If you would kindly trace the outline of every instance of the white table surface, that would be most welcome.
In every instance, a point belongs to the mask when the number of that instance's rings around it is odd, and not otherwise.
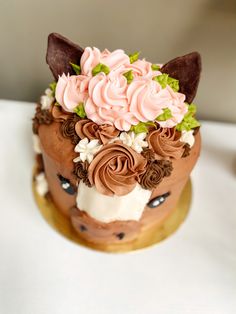
[[[170,314],[196,314],[221,314],[236,313],[236,126],[228,124],[204,122],[202,127],[203,147],[200,159],[192,174],[192,180],[194,192],[191,210],[187,219],[177,233],[160,244],[146,250],[125,254],[108,254],[96,252],[79,246],[69,241],[53,230],[42,217],[33,199],[31,188],[31,172],[33,165],[33,156],[31,138],[31,120],[34,109],[32,104],[1,100],[0,105],[0,186],[1,216],[0,221],[0,314],[97,314]]]

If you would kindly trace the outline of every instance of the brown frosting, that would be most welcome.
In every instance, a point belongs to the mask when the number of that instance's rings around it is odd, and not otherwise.
[[[142,153],[141,153],[146,160],[147,158],[147,162],[149,163],[154,160],[155,160],[155,154],[151,149],[147,148],[145,149],[144,149]]]
[[[150,147],[151,147],[158,157],[162,157],[166,158],[168,157],[176,159],[178,159],[182,157],[184,150],[184,146],[185,144],[180,141],[181,133],[175,130],[177,129],[173,128],[161,128],[159,127],[158,129],[153,131],[149,133],[147,139],[149,146]]]
[[[63,122],[61,125],[61,132],[63,136],[63,137],[68,138],[71,140],[72,144],[76,145],[79,141],[80,139],[75,130],[75,126],[77,122],[78,122],[80,118],[75,114],[74,114],[70,116],[70,117],[63,121]]]
[[[89,165],[87,161],[83,162],[79,162],[75,163],[74,172],[73,172],[77,177],[78,179],[83,181],[87,186],[91,187],[91,184],[88,178],[88,167]]]
[[[35,117],[34,115],[33,122],[33,132],[34,134],[38,134],[38,129],[41,124],[46,124],[48,125],[52,123],[53,122],[53,118],[49,110],[41,109],[41,106],[39,105],[37,105],[36,110]]]
[[[140,184],[144,189],[149,189],[151,190],[157,187],[164,177],[170,175],[172,170],[173,170],[172,164],[170,161],[166,160],[154,160],[149,162],[147,166],[146,171],[141,177]]]
[[[75,130],[78,136],[82,139],[86,137],[90,140],[94,139],[98,139],[103,143],[101,144],[106,144],[112,139],[118,136],[120,132],[120,131],[116,129],[113,125],[106,125],[108,124],[102,125],[98,125],[94,122],[88,119],[84,119],[77,122],[75,126]]]
[[[63,107],[54,104],[52,107],[51,112],[52,116],[56,122],[62,122],[70,117],[73,113],[66,112],[61,108]]]
[[[171,161],[167,160],[158,160],[158,163],[159,165],[162,169],[165,177],[166,177],[170,176],[172,171],[173,171],[173,166]]]
[[[88,177],[91,184],[94,185],[99,192],[106,195],[119,195],[119,196],[127,194],[132,191],[135,187],[136,183],[140,180],[140,175],[142,175],[145,170],[147,162],[143,156],[139,154],[129,147],[123,144],[117,142],[105,145],[97,154],[91,163],[88,169]]]
[[[91,217],[84,211],[79,210],[79,209],[75,207],[70,210],[70,216],[72,224],[74,228],[82,238],[89,242],[98,244],[99,243],[103,244],[111,242],[116,243],[131,241],[135,239],[140,231],[141,225],[139,221],[129,220],[131,221],[120,221],[118,220],[110,223],[106,223],[100,222]],[[109,241],[106,240],[109,239]]]
[[[73,225],[79,234],[84,240],[97,243],[107,244],[109,245],[117,241],[120,242],[117,236],[121,234],[126,233],[121,242],[128,242],[138,236],[141,231],[150,228],[155,227],[162,224],[169,215],[174,211],[181,192],[187,181],[190,173],[199,155],[201,141],[199,132],[196,136],[194,145],[191,149],[190,156],[186,158],[177,159],[172,159],[173,170],[170,177],[165,177],[157,187],[153,189],[150,200],[170,191],[170,195],[164,203],[152,209],[146,206],[140,221],[117,221],[110,223],[103,223],[98,221],[87,215],[84,211],[80,211],[81,215],[79,220],[75,217],[71,217]],[[48,126],[43,124],[39,129],[39,135],[42,146],[43,156],[45,168],[45,173],[48,181],[49,189],[56,207],[59,211],[68,217],[70,214],[70,208],[76,205],[76,195],[70,195],[63,191],[57,175],[59,173],[64,177],[76,184],[76,178],[73,172],[75,163],[72,161],[77,155],[74,151],[74,146],[71,141],[62,137],[60,130],[60,123],[54,122]]]
[[[154,161],[149,163],[147,167],[146,172],[141,176],[140,185],[145,189],[154,189],[162,180],[164,176],[164,174],[163,170],[158,163],[158,161],[156,160]]]
[[[193,134],[195,137],[198,133],[200,128],[200,126],[197,127],[192,130],[194,131]]]
[[[190,154],[191,148],[189,144],[187,143],[185,143],[184,147],[184,151],[182,156],[183,158],[189,156]]]
[[[36,173],[38,174],[44,171],[44,164],[42,154],[37,154],[35,155],[36,165]]]

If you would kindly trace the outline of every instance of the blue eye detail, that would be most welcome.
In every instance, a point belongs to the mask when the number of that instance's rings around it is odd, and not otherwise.
[[[67,193],[71,195],[74,195],[76,191],[74,186],[72,185],[71,185],[70,181],[59,174],[58,173],[58,178],[60,181],[61,186],[63,190]]]
[[[160,205],[165,202],[166,198],[170,195],[170,192],[168,192],[151,200],[147,205],[149,208],[154,208]]]

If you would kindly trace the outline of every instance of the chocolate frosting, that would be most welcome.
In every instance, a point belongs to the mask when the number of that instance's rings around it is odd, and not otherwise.
[[[201,55],[197,52],[193,52],[188,54],[174,59],[165,64],[161,69],[161,72],[169,74],[172,77],[179,80],[180,92],[186,95],[186,101],[191,104],[196,94],[200,78],[201,68]]]
[[[141,177],[140,184],[144,189],[149,189],[151,190],[157,187],[164,177],[170,175],[172,170],[173,170],[172,164],[170,161],[166,160],[154,160],[149,162],[147,166],[146,171]]]
[[[38,134],[38,129],[41,124],[46,124],[48,125],[52,123],[53,122],[53,118],[49,110],[41,109],[41,106],[39,105],[37,105],[36,110],[35,117],[34,115],[33,122],[33,132],[34,134]]]
[[[173,166],[171,161],[167,160],[158,160],[158,163],[159,165],[162,169],[165,177],[166,177],[170,176],[172,171],[173,171]]]
[[[145,148],[141,154],[143,155],[143,157],[147,159],[147,163],[149,164],[151,162],[155,160],[155,154],[151,149],[147,148],[146,149]]]
[[[77,122],[78,122],[80,118],[75,114],[74,114],[65,120],[64,120],[61,126],[61,132],[63,136],[63,137],[68,138],[71,140],[72,144],[76,145],[79,141],[80,139],[79,137],[75,131],[75,126]]]
[[[177,160],[171,160],[174,168],[170,177],[163,179],[156,189],[153,189],[150,199],[151,200],[167,192],[171,193],[167,200],[160,206],[151,209],[146,206],[140,221],[118,221],[110,223],[103,223],[96,220],[86,214],[86,212],[76,209],[81,213],[79,221],[76,217],[71,217],[74,227],[83,239],[97,243],[108,244],[114,243],[114,241],[120,241],[116,235],[124,231],[125,235],[123,241],[129,241],[136,238],[140,232],[139,228],[146,229],[154,225],[160,224],[172,213],[175,208],[181,192],[187,181],[190,173],[199,155],[200,147],[200,131],[196,136],[194,145],[191,149],[190,155],[187,159],[182,158]],[[74,184],[78,181],[73,173],[75,163],[72,161],[77,155],[74,151],[74,147],[69,140],[63,138],[60,131],[60,123],[54,122],[48,126],[42,125],[39,129],[40,142],[42,145],[43,156],[45,167],[45,171],[53,201],[59,211],[68,217],[70,214],[70,208],[76,204],[75,195],[69,195],[62,190],[57,174],[60,173]],[[82,225],[86,227],[87,231],[80,232]]]
[[[195,137],[198,133],[200,129],[200,126],[197,127],[192,130],[194,130],[193,134]]]
[[[182,157],[184,150],[184,146],[185,144],[180,141],[181,133],[175,130],[177,129],[174,128],[158,128],[158,129],[151,132],[149,134],[147,138],[149,145],[153,150],[159,158],[159,159],[164,157],[165,158],[172,157],[170,158],[178,159]]]
[[[84,119],[77,122],[75,126],[75,130],[78,136],[82,139],[86,137],[90,140],[94,139],[98,139],[100,140],[102,144],[106,144],[112,139],[118,136],[120,132],[120,131],[116,129],[113,125],[106,125],[108,124],[102,125],[98,125],[94,122],[88,119]]]
[[[44,164],[42,154],[37,154],[35,155],[36,165],[36,173],[38,174],[44,171]]]
[[[123,144],[117,142],[117,143],[108,144],[103,147],[97,154],[91,163],[88,169],[88,177],[91,184],[95,186],[98,191],[99,192],[106,195],[114,195],[114,194],[119,196],[127,194],[133,190],[140,179],[140,175],[144,173],[147,163],[144,157],[140,154],[139,154],[129,147]]]
[[[191,148],[189,144],[187,142],[184,146],[184,151],[182,156],[183,158],[189,156],[190,154]]]
[[[87,161],[83,162],[79,162],[75,163],[74,172],[73,172],[77,177],[78,179],[83,181],[87,186],[91,187],[91,184],[88,178],[88,167],[89,165]]]
[[[48,45],[47,50],[46,61],[56,80],[58,80],[58,76],[63,74],[63,73],[72,75],[74,72],[70,64],[71,63],[80,64],[80,59],[83,53],[83,49],[66,38],[59,34],[55,33],[51,33],[48,37]]]
[[[156,159],[155,161],[151,162],[147,165],[146,172],[141,176],[140,185],[145,189],[154,189],[162,180],[164,176],[164,174],[163,170],[159,165]]]
[[[66,112],[61,108],[63,107],[54,104],[52,107],[51,112],[52,116],[56,122],[62,122],[70,117],[71,117],[72,113],[68,112]]]

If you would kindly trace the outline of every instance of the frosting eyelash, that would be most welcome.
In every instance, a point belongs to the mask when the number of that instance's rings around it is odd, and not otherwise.
[[[58,176],[57,174],[58,178],[60,181],[61,186],[64,191],[70,195],[74,195],[76,191],[74,186],[72,185],[71,185],[70,181],[62,176],[63,175],[58,174]]]
[[[168,192],[155,198],[150,201],[147,205],[149,208],[154,208],[160,205],[165,202],[166,198],[170,195],[170,192]]]

